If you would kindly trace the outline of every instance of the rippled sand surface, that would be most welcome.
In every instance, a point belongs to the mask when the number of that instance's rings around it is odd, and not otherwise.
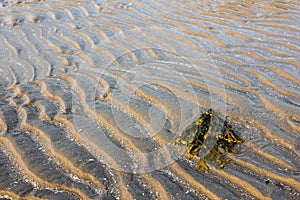
[[[300,114],[300,3],[296,0],[258,1],[254,0],[234,1],[211,0],[199,1],[165,1],[161,0],[139,1],[59,1],[53,0],[29,1],[0,1],[0,199],[7,199],[300,199]],[[197,161],[187,159],[182,148],[174,146],[174,141],[189,124],[211,107],[230,118],[235,129],[246,142],[238,148],[240,154],[230,156],[234,162],[223,170],[211,162],[209,172],[203,173],[193,170]]]

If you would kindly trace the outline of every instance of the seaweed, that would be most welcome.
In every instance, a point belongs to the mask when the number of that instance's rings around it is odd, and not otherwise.
[[[200,170],[203,172],[210,170],[206,162],[214,162],[221,168],[227,167],[226,166],[233,161],[225,156],[229,153],[238,154],[238,151],[234,147],[243,143],[244,142],[233,129],[231,125],[227,119],[227,117],[223,118],[211,109],[202,114],[199,119],[194,122],[189,126],[186,129],[178,139],[177,137],[175,144],[188,146],[186,152],[189,156],[190,161],[192,159],[198,158],[199,160],[195,170]]]

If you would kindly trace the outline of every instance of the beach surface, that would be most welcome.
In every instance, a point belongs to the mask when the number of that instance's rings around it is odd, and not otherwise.
[[[1,0],[0,6],[0,199],[203,199],[284,199],[295,200],[300,198],[300,3],[295,0],[259,1],[253,0],[235,1],[211,0],[199,1],[181,0],[117,1],[81,0],[9,1]],[[233,161],[223,169],[213,162],[208,162],[209,171],[203,173],[194,170],[198,159],[189,160],[184,147],[175,145],[175,141],[187,127],[210,107],[229,119],[234,129],[245,142],[236,148],[239,153],[226,155]]]

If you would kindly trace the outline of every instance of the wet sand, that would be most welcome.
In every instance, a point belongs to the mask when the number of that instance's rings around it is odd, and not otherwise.
[[[300,136],[300,3],[296,1],[198,1],[85,1],[81,0],[65,1],[0,1],[0,199],[7,199],[296,199],[300,199]],[[194,170],[197,160],[190,161],[182,149],[174,145],[175,140],[187,126],[209,108],[213,108],[228,116],[245,143],[238,147],[239,154],[228,156],[234,161],[223,170],[213,163],[209,163],[210,171],[203,173]]]

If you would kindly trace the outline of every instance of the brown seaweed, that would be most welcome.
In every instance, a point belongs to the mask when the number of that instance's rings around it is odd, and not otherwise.
[[[176,144],[180,145],[184,145],[188,146],[186,152],[189,156],[189,159],[199,158],[199,161],[195,169],[204,172],[210,169],[206,163],[214,161],[221,169],[228,165],[231,161],[231,159],[227,158],[225,154],[231,153],[238,154],[238,150],[234,149],[235,146],[243,143],[243,141],[233,129],[226,118],[224,118],[219,115],[211,109],[201,115],[199,119],[186,128],[186,129],[179,138],[176,139]]]

